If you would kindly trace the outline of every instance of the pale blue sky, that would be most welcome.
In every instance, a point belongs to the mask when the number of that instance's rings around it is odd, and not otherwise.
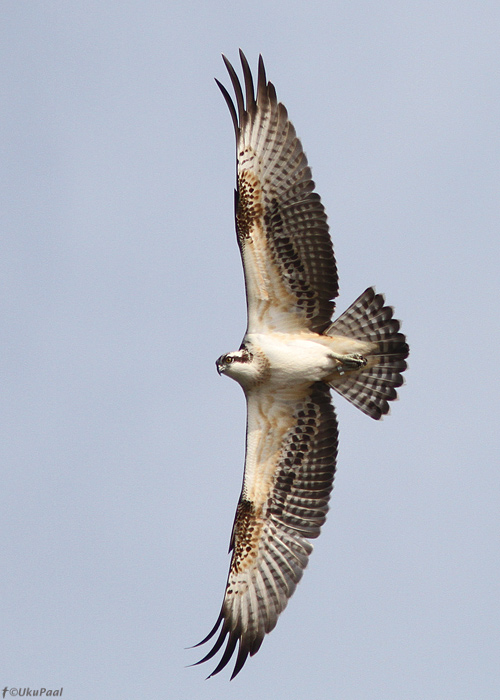
[[[499,227],[500,9],[498,2],[271,2],[39,1],[5,0],[0,11],[1,164],[0,255],[2,509],[0,687],[62,687],[68,700],[135,698],[305,700],[497,700],[499,684],[498,545],[499,517],[498,370]],[[208,634],[219,612],[229,563],[227,547],[243,469],[245,406],[240,387],[215,373],[215,358],[239,346],[246,322],[242,275],[233,224],[234,140],[231,119],[213,77],[228,83],[220,52],[236,63],[240,46],[255,70],[259,52],[301,138],[329,217],[341,280],[340,311],[371,283],[394,305],[412,346],[407,382],[389,417],[377,424],[336,396],[342,442],[330,514],[305,576],[273,633],[232,683],[227,672],[205,682],[214,665],[185,669],[200,658],[200,650],[184,650]]]

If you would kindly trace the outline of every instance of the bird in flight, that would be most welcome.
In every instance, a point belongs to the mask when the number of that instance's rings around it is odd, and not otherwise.
[[[200,645],[218,635],[211,650],[198,664],[209,660],[225,645],[221,658],[211,676],[223,670],[238,647],[232,678],[241,670],[247,658],[258,651],[266,634],[272,630],[302,576],[313,547],[310,541],[318,536],[325,521],[336,467],[338,425],[330,394],[331,388],[376,421],[389,411],[389,402],[396,399],[409,350],[399,324],[382,295],[369,288],[336,320],[331,322],[338,290],[337,269],[324,208],[314,186],[308,162],[283,104],[278,102],[273,84],[267,81],[262,56],[259,60],[256,92],[247,59],[240,50],[244,82],[243,88],[231,63],[223,56],[235,94],[235,104],[225,87],[217,81],[227,103],[235,127],[237,151],[236,232],[244,270],[247,304],[247,329],[239,350],[224,354],[216,361],[217,371],[239,382],[247,400],[247,423],[244,479],[231,536],[232,558],[221,611],[213,629]]]

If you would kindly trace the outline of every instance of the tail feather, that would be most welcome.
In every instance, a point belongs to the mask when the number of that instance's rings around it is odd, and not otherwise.
[[[367,366],[336,376],[329,384],[332,388],[368,415],[377,420],[389,412],[389,402],[397,398],[397,390],[404,382],[402,374],[407,367],[406,358],[410,352],[404,334],[400,332],[400,322],[393,318],[393,308],[385,305],[385,300],[382,294],[376,294],[374,288],[368,288],[326,331],[326,335],[344,336],[375,344],[376,349],[369,353]]]

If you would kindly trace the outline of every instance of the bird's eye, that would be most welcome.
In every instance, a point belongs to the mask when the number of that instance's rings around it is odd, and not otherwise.
[[[231,364],[233,360],[233,358],[229,356],[226,356],[225,360],[224,360],[226,364]]]

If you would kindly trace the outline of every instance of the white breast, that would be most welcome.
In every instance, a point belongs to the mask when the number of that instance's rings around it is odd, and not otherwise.
[[[269,379],[269,384],[279,386],[294,385],[319,381],[335,367],[335,361],[331,358],[328,347],[323,344],[307,338],[306,334],[250,334],[245,341],[259,350],[266,358],[269,363],[270,374]]]

